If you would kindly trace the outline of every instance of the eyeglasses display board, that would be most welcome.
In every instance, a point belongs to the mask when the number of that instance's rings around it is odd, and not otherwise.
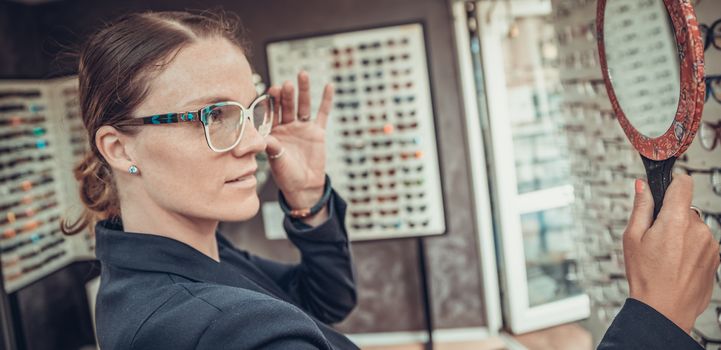
[[[5,293],[11,293],[51,273],[77,259],[93,259],[94,238],[88,233],[71,237],[64,236],[60,230],[60,219],[64,217],[75,218],[79,212],[71,213],[71,209],[80,207],[75,182],[72,176],[72,167],[82,156],[87,146],[87,139],[79,114],[76,78],[63,78],[47,81],[0,81],[0,255]]]
[[[311,80],[311,110],[316,111],[319,105],[324,85],[329,82],[335,87],[334,107],[329,118],[327,130],[327,171],[333,180],[334,188],[350,203],[346,220],[349,236],[353,240],[361,240],[424,236],[444,233],[446,228],[435,129],[423,28],[420,23],[408,24],[273,42],[266,46],[271,83],[278,86],[287,80],[296,82],[298,71],[304,70],[309,73]]]

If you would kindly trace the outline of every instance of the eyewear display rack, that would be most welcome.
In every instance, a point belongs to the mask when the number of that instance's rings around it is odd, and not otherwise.
[[[79,112],[77,90],[77,77],[67,77],[48,80],[0,80],[0,259],[2,263],[0,286],[2,298],[2,312],[5,341],[6,347],[13,348],[11,315],[8,296],[62,268],[75,261],[94,259],[94,239],[88,231],[71,237],[63,235],[60,229],[60,218],[72,220],[80,213],[81,206],[78,198],[76,181],[73,176],[73,167],[82,157],[87,147],[87,139]]]
[[[295,81],[297,72],[306,70],[311,78],[311,111],[317,110],[325,83],[333,83],[335,88],[334,103],[327,127],[327,168],[336,189],[349,203],[347,227],[350,239],[357,240],[415,237],[445,233],[445,224],[439,164],[435,132],[437,125],[434,119],[423,27],[419,22],[400,25],[272,42],[266,45],[270,78],[272,85],[281,85],[285,80]]]
[[[434,117],[423,23],[406,23],[382,27],[285,39],[269,42],[266,46],[270,83],[277,86],[286,81],[296,81],[296,76],[302,69],[311,76],[311,112],[318,109],[325,83],[332,83],[335,89],[334,104],[326,129],[327,155],[327,170],[334,182],[334,187],[349,203],[346,221],[349,238],[354,241],[405,238],[416,238],[417,242],[425,322],[428,337],[427,348],[433,348],[431,306],[423,237],[445,233],[446,227],[435,129],[439,126]]]

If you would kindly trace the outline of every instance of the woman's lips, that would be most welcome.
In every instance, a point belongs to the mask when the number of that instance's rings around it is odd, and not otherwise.
[[[236,187],[250,187],[255,186],[257,182],[256,178],[254,174],[250,174],[243,176],[235,180],[227,181],[225,184],[229,186]]]

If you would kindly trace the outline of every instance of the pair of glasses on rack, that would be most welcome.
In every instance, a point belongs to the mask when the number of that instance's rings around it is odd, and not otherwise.
[[[44,139],[39,139],[34,142],[21,144],[5,147],[0,147],[0,155],[11,153],[15,153],[29,149],[43,149],[48,147],[48,141]]]
[[[349,199],[352,204],[366,204],[370,203],[374,200],[382,204],[384,203],[397,202],[399,198],[399,194],[394,194],[390,195],[380,195],[373,197],[369,196],[359,197],[352,197]]]
[[[43,161],[48,160],[53,158],[52,154],[42,154],[37,156],[31,155],[25,155],[20,157],[16,157],[7,161],[0,161],[0,171],[7,169],[13,168],[19,165],[32,162],[34,163],[36,162],[38,163]]]
[[[38,90],[5,90],[0,92],[0,99],[11,98],[36,98],[41,96],[41,92]]]
[[[19,200],[14,200],[6,203],[0,204],[0,212],[3,212],[7,210],[12,209],[21,205],[28,205],[36,201],[42,201],[42,200],[54,197],[56,193],[54,190],[48,191],[50,192],[35,195],[33,196],[26,196]]]
[[[28,111],[31,113],[35,113],[46,110],[46,106],[38,104],[30,104],[30,105],[19,103],[15,103],[11,104],[0,104],[0,113],[19,112],[23,112]]]
[[[50,173],[51,169],[44,169],[40,170],[32,169],[28,169],[26,170],[16,171],[12,173],[5,175],[0,175],[0,184],[7,185],[7,183],[13,181],[37,174],[45,174]]]
[[[25,192],[29,191],[34,188],[47,184],[54,182],[53,176],[45,174],[38,179],[34,180],[26,180],[22,182],[19,186],[12,187],[8,189],[6,189],[6,193],[9,195],[20,192]]]
[[[35,127],[28,130],[12,130],[12,129],[8,132],[0,134],[0,141],[16,138],[24,136],[32,136],[36,137],[45,135],[46,129],[42,127]]]
[[[10,244],[5,244],[0,251],[1,254],[10,254],[19,249],[29,244],[34,244],[43,240],[48,237],[52,237],[57,235],[61,232],[60,229],[55,229],[49,232],[35,233],[28,236],[24,239],[14,241]]]
[[[15,115],[8,118],[0,118],[0,126],[10,126],[29,125],[38,124],[46,121],[45,116],[39,115],[38,116],[22,117],[18,115]]]
[[[705,77],[706,91],[705,102],[708,102],[711,96],[717,103],[721,103],[721,75],[710,75]]]
[[[55,223],[56,225],[61,216],[56,215],[44,220],[36,219],[26,222],[21,226],[17,228],[13,227],[8,227],[3,230],[2,238],[9,239],[19,235],[32,232],[46,225]]]
[[[721,144],[721,119],[714,123],[708,122],[706,121],[702,121],[698,131],[699,141],[702,147],[708,151],[712,151]]]
[[[712,46],[718,50],[721,50],[721,19],[718,19],[710,25],[702,24],[699,25],[702,36],[704,43],[704,49],[707,50]]]
[[[11,211],[6,213],[4,217],[0,221],[0,225],[13,224],[17,222],[17,220],[34,216],[38,213],[40,213],[48,209],[56,208],[58,205],[58,201],[51,201],[40,205],[34,208],[28,208],[23,211],[18,213]]]

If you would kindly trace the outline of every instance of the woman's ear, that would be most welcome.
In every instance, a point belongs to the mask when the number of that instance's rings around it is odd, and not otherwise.
[[[111,168],[122,173],[127,172],[130,166],[135,164],[130,154],[132,149],[133,138],[108,125],[103,125],[96,131],[95,138],[95,144],[99,151]]]

